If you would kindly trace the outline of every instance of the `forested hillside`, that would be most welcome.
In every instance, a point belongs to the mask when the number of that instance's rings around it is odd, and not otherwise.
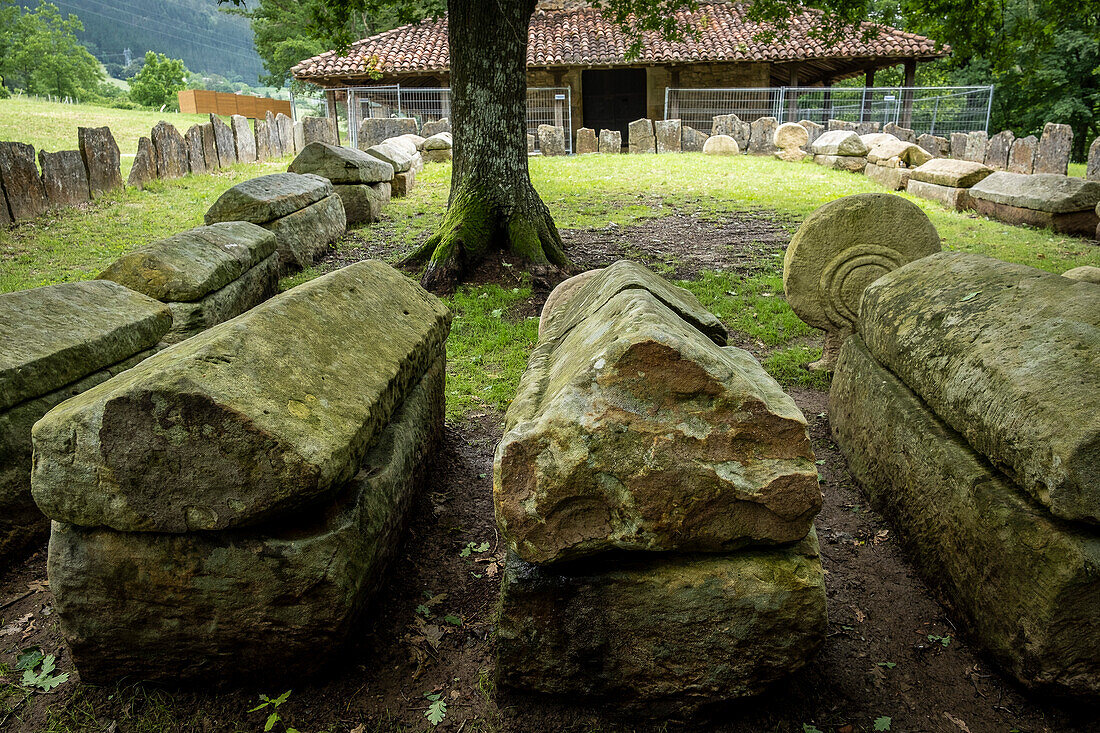
[[[148,49],[182,60],[192,72],[217,74],[254,85],[261,70],[261,62],[253,46],[251,28],[247,19],[221,12],[215,0],[131,0],[121,3],[110,0],[52,0],[64,14],[74,13],[80,17],[85,29],[78,37],[98,59],[104,62],[124,65],[123,50],[129,48],[134,59],[141,59]],[[24,0],[23,5],[34,8],[37,4],[36,0]]]

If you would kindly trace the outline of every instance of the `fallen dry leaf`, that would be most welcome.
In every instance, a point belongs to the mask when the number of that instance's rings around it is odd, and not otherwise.
[[[968,727],[965,722],[958,718],[945,711],[944,711],[943,715],[951,722],[957,726],[961,730],[965,733],[972,733]]]

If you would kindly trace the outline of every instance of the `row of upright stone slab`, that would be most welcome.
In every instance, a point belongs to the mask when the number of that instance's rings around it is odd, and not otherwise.
[[[444,359],[450,316],[442,302],[384,263],[366,260],[291,289],[244,314],[156,354],[130,370],[54,408],[35,427],[34,499],[53,522],[48,561],[49,579],[61,628],[84,680],[147,679],[252,679],[316,671],[338,652],[377,583],[442,428]]]
[[[748,353],[727,345],[724,326],[689,293],[625,260],[552,293],[540,325],[540,338],[509,410],[494,465],[494,500],[498,525],[508,549],[497,628],[498,681],[506,688],[571,697],[614,697],[617,706],[648,716],[687,715],[702,707],[759,692],[771,682],[808,663],[824,639],[826,619],[823,576],[812,522],[822,502],[804,417],[794,403]]]
[[[968,253],[942,252],[899,267],[870,284],[863,293],[857,332],[843,343],[830,392],[830,425],[853,475],[894,526],[915,565],[946,602],[957,620],[1007,671],[1027,687],[1094,699],[1100,692],[1100,380],[1100,285]]]
[[[0,228],[32,220],[49,210],[80,205],[122,186],[119,149],[108,127],[88,128],[80,127],[78,131],[78,149],[55,152],[38,151],[37,160],[33,146],[17,142],[0,142]]]
[[[47,533],[50,525],[31,499],[32,425],[55,406],[97,385],[150,356],[171,326],[172,316],[167,306],[113,282],[93,281],[68,283],[0,294],[0,383],[0,559],[5,561]]]

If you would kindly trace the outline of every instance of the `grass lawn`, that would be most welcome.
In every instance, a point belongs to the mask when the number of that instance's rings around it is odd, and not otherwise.
[[[150,136],[150,129],[161,119],[173,124],[182,134],[192,125],[209,121],[209,115],[199,115],[138,110],[123,110],[84,104],[64,104],[14,97],[0,101],[0,140],[17,141],[33,145],[36,150],[56,151],[77,148],[77,128],[109,126],[122,154],[122,171],[124,179],[129,173],[140,136]]]
[[[601,229],[611,224],[623,227],[678,212],[721,223],[735,213],[753,212],[778,220],[792,233],[805,216],[826,202],[845,195],[883,190],[866,178],[805,163],[796,165],[759,157],[716,158],[685,154],[674,156],[583,156],[531,159],[532,179],[563,229]],[[93,277],[117,257],[138,246],[201,223],[202,214],[224,189],[248,177],[285,169],[286,160],[258,166],[242,165],[214,174],[156,183],[144,191],[128,190],[82,210],[66,211],[0,234],[0,292]],[[512,315],[531,295],[529,280],[511,286],[487,285],[462,288],[447,301],[457,315],[449,345],[448,415],[452,420],[482,409],[506,409],[537,337],[537,318]],[[803,368],[818,357],[814,331],[801,322],[782,299],[782,262],[774,255],[749,277],[727,272],[704,272],[701,278],[683,282],[743,340],[761,346],[758,352],[767,369],[781,382],[823,388],[824,378]],[[911,198],[935,222],[946,249],[975,252],[1056,272],[1085,264],[1100,266],[1100,247],[1089,241],[1042,230],[1009,226],[971,214],[960,214],[921,199]],[[424,239],[438,223],[449,188],[450,164],[435,164],[425,168],[411,197],[394,200],[387,210],[388,225],[359,229],[357,236],[368,241],[386,239],[399,255]],[[317,276],[318,268],[284,280],[284,289]]]

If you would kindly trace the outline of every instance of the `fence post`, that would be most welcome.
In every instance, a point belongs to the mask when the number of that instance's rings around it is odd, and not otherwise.
[[[784,122],[785,120],[784,110],[787,87],[781,86],[778,90],[778,98],[776,104],[775,116],[780,123]]]
[[[935,103],[931,122],[929,134],[935,136],[935,128],[938,116],[938,109],[940,101],[940,97],[937,97]]]
[[[994,87],[991,84],[988,88],[989,93],[987,100],[987,111],[985,125],[985,131],[988,133],[990,123],[992,102],[993,92]]]
[[[401,94],[401,89],[400,84],[397,84],[397,93],[398,113],[398,117],[403,117],[402,101]]]

